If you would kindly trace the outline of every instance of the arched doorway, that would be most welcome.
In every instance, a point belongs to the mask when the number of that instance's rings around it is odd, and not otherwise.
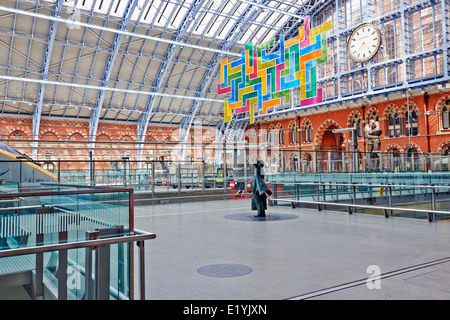
[[[333,130],[339,128],[333,124],[328,127],[325,131],[323,135],[322,140],[319,151],[317,155],[319,163],[319,170],[331,172],[340,172],[342,169],[342,160],[344,156],[342,151],[345,151],[345,146],[346,146],[344,137],[342,133],[334,133]]]
[[[321,150],[326,151],[344,151],[345,149],[345,141],[343,136],[342,133],[333,133],[333,129],[337,129],[337,127],[333,125],[328,128],[325,132],[323,136],[321,148]]]

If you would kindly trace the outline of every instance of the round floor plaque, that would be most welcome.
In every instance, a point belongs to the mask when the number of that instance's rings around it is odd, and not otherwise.
[[[204,266],[197,270],[197,272],[203,275],[213,277],[227,278],[228,277],[238,277],[246,275],[252,272],[251,268],[247,266],[238,264],[214,264],[210,265]]]

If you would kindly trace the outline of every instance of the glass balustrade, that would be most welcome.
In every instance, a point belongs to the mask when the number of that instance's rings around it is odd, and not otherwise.
[[[43,185],[45,190],[41,191],[14,193],[0,193],[0,280],[7,275],[16,274],[18,278],[28,277],[30,282],[25,284],[32,298],[75,300],[84,299],[130,299],[133,295],[132,290],[133,268],[132,245],[126,241],[126,237],[134,236],[133,217],[133,188],[100,189],[55,185]],[[94,247],[88,241],[112,240]],[[24,254],[31,251],[34,254]]]

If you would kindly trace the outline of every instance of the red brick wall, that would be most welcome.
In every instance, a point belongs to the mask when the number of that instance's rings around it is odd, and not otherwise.
[[[285,132],[285,142],[284,146],[279,146],[288,149],[297,149],[301,146],[301,150],[327,150],[338,147],[339,141],[337,137],[334,147],[330,145],[332,141],[329,131],[334,128],[349,128],[352,114],[359,113],[363,120],[363,128],[374,110],[378,115],[378,119],[383,132],[381,136],[381,151],[386,152],[393,148],[397,148],[401,152],[406,151],[410,144],[420,152],[431,153],[441,153],[445,145],[450,144],[450,129],[446,130],[442,129],[442,121],[440,112],[442,104],[445,100],[450,99],[450,93],[430,94],[427,100],[424,96],[418,96],[406,99],[406,97],[393,101],[382,102],[362,107],[352,108],[343,107],[341,110],[317,113],[312,113],[305,115],[283,119],[261,124],[255,124],[248,126],[247,131],[254,128],[258,132],[262,129],[270,130],[272,128],[282,125]],[[407,109],[408,102],[411,110],[415,109],[418,116],[418,135],[409,137],[403,134],[399,137],[389,137],[387,130],[387,116],[391,108],[397,109],[402,121],[404,122],[404,113]],[[311,120],[312,126],[312,143],[306,143],[302,141],[302,129],[299,137],[300,145],[293,145],[289,144],[289,135],[288,131],[289,125],[294,120],[300,130],[307,119]],[[360,151],[365,151],[365,143],[363,138],[358,138],[358,147]],[[347,143],[346,150],[348,150],[348,143],[352,143],[350,133],[344,133],[345,141]]]

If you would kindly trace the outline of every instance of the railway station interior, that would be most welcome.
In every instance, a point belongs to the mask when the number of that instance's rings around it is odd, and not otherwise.
[[[213,309],[197,309],[189,301],[250,301],[260,307],[253,312],[266,313],[263,301],[302,300],[450,300],[450,0],[14,0],[0,0],[0,300],[181,300],[191,307],[176,309],[179,316]],[[251,312],[236,305],[220,311],[235,315]]]

